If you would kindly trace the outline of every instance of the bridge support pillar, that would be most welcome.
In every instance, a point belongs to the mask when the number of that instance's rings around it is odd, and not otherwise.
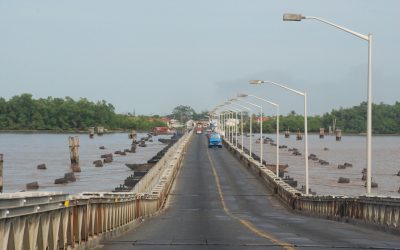
[[[73,172],[81,172],[81,170],[79,164],[79,137],[77,136],[73,137],[69,137],[70,158],[71,162],[71,167]]]

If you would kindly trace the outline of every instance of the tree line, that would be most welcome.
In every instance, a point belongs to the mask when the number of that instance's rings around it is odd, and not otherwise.
[[[333,129],[340,129],[345,133],[366,133],[367,103],[363,102],[359,105],[348,108],[341,108],[337,110],[333,110],[322,115],[308,116],[308,131],[313,132],[319,132],[319,128],[324,128],[327,132],[330,126]],[[373,134],[400,134],[400,101],[392,105],[382,103],[378,104],[372,104],[372,112]],[[280,131],[288,130],[295,131],[299,130],[304,133],[304,116],[292,111],[289,114],[280,116]],[[174,119],[185,121],[190,119],[197,120],[208,120],[209,112],[205,111],[197,114],[194,109],[189,106],[180,105],[174,109],[171,115]],[[263,132],[268,133],[276,133],[276,116],[270,116],[267,121],[263,121]],[[249,131],[250,125],[249,120],[249,116],[245,111],[244,116],[244,131]],[[257,116],[253,115],[252,119],[253,126],[252,130],[259,133],[260,127],[257,122]]]
[[[366,133],[367,107],[367,102],[362,102],[361,104],[350,108],[342,108],[325,113],[321,117],[320,115],[312,116],[308,116],[308,131],[313,132],[319,132],[319,128],[325,128],[326,132],[329,127],[339,129],[346,133]],[[400,103],[396,102],[395,104],[391,105],[382,103],[378,104],[372,104],[372,114],[373,134],[400,134]],[[283,131],[287,129],[291,131],[304,131],[304,116],[297,114],[293,111],[285,116],[280,116],[280,130]],[[271,133],[276,131],[276,118],[272,116],[268,121],[263,122],[263,132]],[[259,126],[253,126],[253,131],[259,131]],[[248,121],[245,125],[247,130],[249,128]]]
[[[116,113],[113,105],[104,101],[92,102],[85,98],[75,100],[69,97],[61,98],[48,97],[48,98],[33,99],[31,94],[21,94],[6,100],[0,97],[0,130],[53,130],[57,131],[80,130],[85,130],[89,127],[100,126],[110,129],[126,129],[149,130],[156,126],[167,126],[158,116],[135,116]],[[346,133],[366,133],[367,102],[363,102],[359,105],[349,108],[335,109],[322,115],[308,116],[308,131],[317,133],[321,127],[327,129],[335,123],[337,128]],[[400,101],[392,105],[381,103],[372,105],[373,134],[400,134]],[[190,119],[197,120],[208,120],[209,112],[205,111],[198,113],[189,106],[179,105],[173,109],[169,117],[177,120],[183,123]],[[292,111],[287,115],[280,115],[280,130],[304,131],[304,117]],[[276,117],[272,116],[263,122],[263,133],[274,133],[276,128]],[[249,131],[249,115],[245,113],[244,131]],[[253,132],[259,132],[259,127],[254,114],[253,119]]]
[[[134,116],[115,113],[115,109],[113,105],[104,101],[93,102],[83,98],[76,100],[69,97],[59,98],[48,97],[48,98],[33,99],[31,94],[23,94],[11,97],[8,101],[0,97],[0,130],[53,130],[57,131],[80,130],[87,130],[89,127],[102,126],[109,129],[126,129],[149,130],[156,126],[165,126],[166,124],[159,119],[145,116]]]

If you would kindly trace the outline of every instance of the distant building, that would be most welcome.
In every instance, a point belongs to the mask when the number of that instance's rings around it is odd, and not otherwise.
[[[268,117],[263,117],[262,120],[264,122],[266,122],[267,121],[271,119]],[[257,117],[256,120],[257,123],[259,124],[261,120],[261,117]]]
[[[173,132],[167,127],[155,127],[153,130],[153,134],[155,135],[166,134],[170,134]]]

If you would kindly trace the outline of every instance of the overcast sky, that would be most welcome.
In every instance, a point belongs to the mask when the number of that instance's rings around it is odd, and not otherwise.
[[[400,50],[399,13],[400,1],[358,0],[273,1],[261,0],[208,0],[196,1],[182,0],[111,1],[92,0],[36,1],[0,0],[0,96],[7,98],[24,93],[32,93],[34,98],[59,97],[69,96],[75,99],[85,97],[92,101],[105,100],[113,104],[118,112],[131,112],[135,110],[137,114],[169,114],[176,105],[191,105],[196,111],[209,110],[240,92],[252,93],[280,104],[283,114],[293,110],[302,114],[302,98],[271,85],[251,86],[246,82],[251,79],[273,80],[308,93],[309,114],[321,114],[334,108],[354,106],[366,100],[367,82],[367,42],[317,21],[283,22],[282,15],[285,11],[320,17],[364,34],[372,33],[374,37],[373,52],[373,101],[391,104],[400,99],[400,70],[399,66]],[[273,107],[266,111],[274,114]]]

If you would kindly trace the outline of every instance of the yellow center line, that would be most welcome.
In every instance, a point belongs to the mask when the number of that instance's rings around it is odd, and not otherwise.
[[[210,155],[208,147],[207,150],[207,154],[212,170],[214,176],[218,191],[220,200],[224,211],[228,216],[238,221],[247,228],[254,233],[259,236],[265,238],[269,240],[273,243],[280,246],[285,249],[291,250],[295,249],[293,245],[289,243],[280,240],[271,234],[267,232],[263,231],[259,229],[249,221],[244,219],[242,219],[232,213],[227,206],[225,201],[218,174],[215,167],[214,163]]]

